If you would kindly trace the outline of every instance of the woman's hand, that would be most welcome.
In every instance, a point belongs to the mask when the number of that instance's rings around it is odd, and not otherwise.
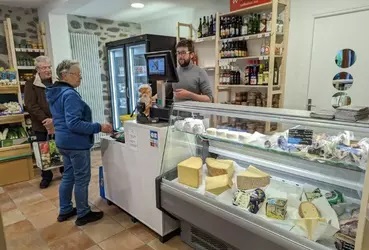
[[[101,124],[101,132],[109,134],[111,134],[113,131],[112,125],[108,123],[104,124]]]

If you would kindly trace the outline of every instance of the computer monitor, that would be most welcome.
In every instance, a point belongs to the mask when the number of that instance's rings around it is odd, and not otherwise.
[[[151,52],[145,54],[147,69],[147,73],[149,82],[153,84],[157,81],[161,80],[168,82],[178,82],[178,76],[173,57],[172,53],[169,49],[165,51],[161,51]]]

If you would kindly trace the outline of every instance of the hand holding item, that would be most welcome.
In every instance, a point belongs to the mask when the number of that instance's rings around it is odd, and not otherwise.
[[[108,124],[101,124],[101,132],[109,134],[111,134],[113,131],[112,125],[107,123]]]
[[[191,98],[193,93],[187,90],[183,89],[176,89],[173,93],[175,97],[175,98],[180,99],[193,99]]]
[[[48,118],[44,120],[43,119],[42,124],[47,128],[53,126],[53,120],[50,118]]]
[[[53,125],[52,127],[48,128],[47,129],[48,134],[51,135],[55,134],[55,130]]]

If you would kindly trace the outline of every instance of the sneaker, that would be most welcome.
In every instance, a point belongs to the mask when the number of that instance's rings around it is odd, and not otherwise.
[[[103,212],[94,212],[90,211],[89,213],[82,217],[77,219],[75,223],[78,226],[82,226],[87,224],[93,222],[97,221],[103,218],[104,214]]]
[[[63,222],[76,215],[77,215],[77,210],[76,208],[72,208],[74,209],[70,212],[66,214],[59,214],[58,218],[57,219],[58,222]]]
[[[40,183],[40,187],[41,189],[45,189],[50,186],[51,181],[43,179],[42,180]]]

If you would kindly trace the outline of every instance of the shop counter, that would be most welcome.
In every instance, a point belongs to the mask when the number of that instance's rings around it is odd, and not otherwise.
[[[124,210],[136,219],[150,228],[160,236],[161,241],[165,241],[175,234],[179,226],[178,221],[161,212],[156,206],[155,181],[156,177],[160,175],[161,171],[161,165],[166,137],[167,129],[167,124],[139,124],[134,121],[126,121],[124,125],[125,131],[125,143],[118,142],[109,137],[102,137],[101,142],[101,150],[103,167],[105,195],[108,201],[115,204]]]

